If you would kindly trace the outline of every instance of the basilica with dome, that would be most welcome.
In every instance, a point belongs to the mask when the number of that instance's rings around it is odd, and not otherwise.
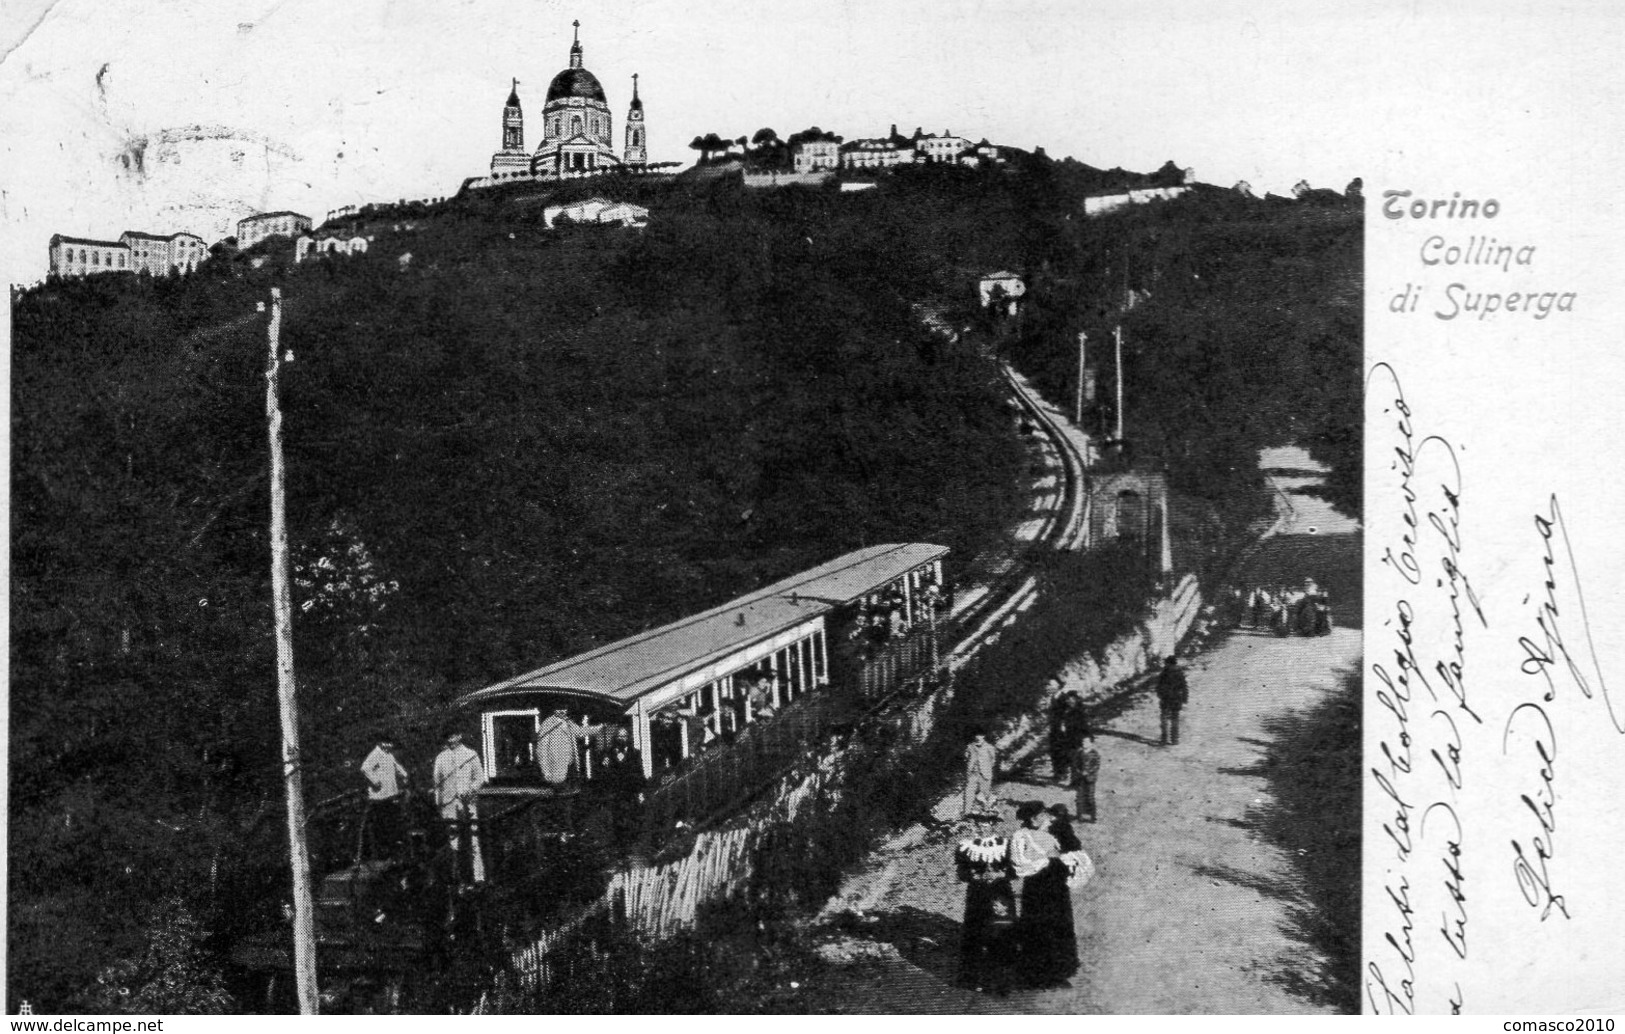
[[[647,163],[643,106],[637,90],[637,76],[633,75],[633,95],[627,117],[622,155],[617,156],[613,142],[613,118],[602,85],[593,73],[584,67],[578,20],[567,66],[550,80],[542,110],[542,138],[534,153],[527,153],[524,142],[523,115],[515,79],[502,115],[502,148],[492,156],[490,171],[494,178],[516,174],[547,178],[579,176],[624,168],[642,169]]]

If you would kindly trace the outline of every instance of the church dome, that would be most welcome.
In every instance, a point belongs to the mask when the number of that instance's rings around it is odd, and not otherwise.
[[[547,104],[559,99],[578,97],[594,100],[607,105],[607,99],[603,89],[597,78],[590,71],[580,67],[572,67],[559,72],[550,83],[546,96]]]

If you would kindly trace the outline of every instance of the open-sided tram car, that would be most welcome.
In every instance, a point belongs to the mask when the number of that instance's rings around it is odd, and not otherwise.
[[[856,551],[717,607],[470,693],[457,704],[478,714],[481,754],[491,783],[482,796],[496,811],[519,796],[561,796],[592,789],[600,755],[617,729],[627,729],[640,756],[650,798],[681,795],[689,802],[670,817],[692,820],[752,787],[719,785],[770,773],[775,756],[811,746],[798,741],[820,734],[856,703],[909,677],[931,660],[947,547],[926,543],[879,545]],[[561,708],[578,730],[573,777],[565,783],[544,780],[536,737]],[[702,801],[693,795],[702,770],[717,770],[729,754],[735,755],[727,779],[706,778]]]

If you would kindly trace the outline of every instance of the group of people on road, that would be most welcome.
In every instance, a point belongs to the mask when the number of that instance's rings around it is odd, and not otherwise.
[[[961,978],[963,985],[1004,994],[1016,986],[1044,988],[1064,985],[1079,967],[1070,893],[1089,879],[1094,867],[1071,824],[1074,819],[1098,822],[1096,789],[1102,762],[1082,697],[1055,678],[1050,680],[1049,747],[1054,781],[1075,789],[1075,809],[1028,800],[1015,808],[1016,828],[1007,834],[994,830],[1001,806],[993,792],[998,766],[997,749],[984,730],[976,730],[966,748],[962,818],[974,822],[974,833],[958,843],[955,858],[959,879],[967,885],[961,950]],[[1166,657],[1156,681],[1163,747],[1179,744],[1179,716],[1189,699],[1188,681],[1177,657]]]
[[[959,842],[954,856],[959,877],[967,885],[962,933],[960,982],[963,986],[1003,994],[1017,987],[1046,988],[1065,986],[1079,966],[1070,891],[1087,880],[1093,869],[1063,804],[1047,808],[1036,800],[1017,805],[1015,828],[1007,834],[997,831],[993,814],[975,814],[975,834]]]
[[[1306,578],[1301,586],[1275,585],[1256,585],[1247,593],[1243,620],[1250,618],[1252,629],[1257,630],[1267,628],[1280,638],[1293,634],[1315,636],[1330,634],[1332,626],[1328,592],[1312,578]]]

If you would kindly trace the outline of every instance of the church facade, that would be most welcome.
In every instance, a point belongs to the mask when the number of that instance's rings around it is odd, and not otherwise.
[[[613,117],[603,88],[596,76],[585,68],[577,21],[577,33],[571,47],[568,66],[551,79],[542,108],[542,139],[533,153],[527,153],[524,142],[524,119],[515,79],[502,116],[502,148],[492,156],[490,170],[494,179],[518,173],[543,178],[583,176],[625,168],[640,169],[646,165],[646,144],[643,106],[634,76],[633,96],[627,117],[624,152],[617,156],[613,143]]]

